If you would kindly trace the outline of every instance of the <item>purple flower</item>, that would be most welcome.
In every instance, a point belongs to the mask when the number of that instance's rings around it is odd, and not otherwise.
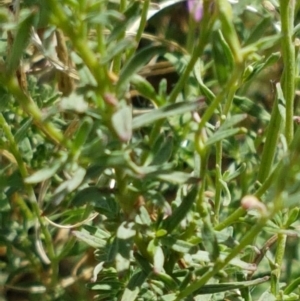
[[[203,9],[202,0],[187,0],[187,3],[188,11],[192,14],[195,21],[198,22],[202,19],[203,13]]]

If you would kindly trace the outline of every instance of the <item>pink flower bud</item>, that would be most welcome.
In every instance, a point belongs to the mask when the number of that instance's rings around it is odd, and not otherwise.
[[[259,211],[260,213],[265,214],[267,211],[266,206],[255,197],[256,196],[251,195],[247,195],[242,198],[241,203],[242,208],[246,210],[254,209]]]
[[[202,19],[203,13],[203,7],[202,0],[187,0],[187,3],[188,11],[192,14],[195,21],[198,22]]]

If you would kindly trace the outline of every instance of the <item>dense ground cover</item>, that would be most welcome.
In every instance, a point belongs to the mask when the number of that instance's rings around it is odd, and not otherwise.
[[[215,301],[219,300],[248,301],[300,300],[299,221],[300,180],[299,81],[299,62],[300,2],[294,0],[250,1],[205,0],[192,1],[66,0],[37,0],[11,1],[1,0],[0,5],[0,174],[0,300],[109,300]]]

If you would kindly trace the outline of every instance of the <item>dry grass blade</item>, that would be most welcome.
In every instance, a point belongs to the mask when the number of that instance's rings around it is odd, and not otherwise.
[[[99,214],[100,213],[95,213],[86,219],[82,221],[72,225],[61,225],[50,220],[47,216],[43,216],[47,222],[54,226],[58,228],[65,229],[73,229],[79,227],[88,222],[91,221],[96,218]]]
[[[47,54],[45,49],[38,35],[34,29],[32,29],[32,38],[31,38],[33,43],[41,53],[49,62],[55,69],[62,72],[66,74],[70,77],[75,80],[79,80],[79,77],[77,72],[74,68],[70,67],[59,60],[59,59],[51,57]]]

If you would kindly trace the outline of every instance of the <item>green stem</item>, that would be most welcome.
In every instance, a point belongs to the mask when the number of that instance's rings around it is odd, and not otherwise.
[[[125,218],[129,218],[130,216],[134,211],[134,205],[137,199],[137,195],[133,192],[128,189],[128,178],[124,169],[120,168],[115,168],[115,177],[118,189],[118,194],[117,192],[116,198],[125,216]]]
[[[201,55],[208,39],[210,31],[215,19],[215,15],[211,16],[210,9],[210,1],[205,0],[203,3],[204,8],[204,16],[200,24],[201,30],[200,37],[198,43],[195,47],[192,55],[183,73],[177,82],[170,95],[169,94],[168,102],[172,103],[176,102],[177,97],[183,88],[187,81],[197,61]]]
[[[143,2],[143,6],[141,15],[139,27],[135,37],[136,45],[137,48],[139,44],[143,34],[144,30],[146,26],[147,20],[147,15],[150,4],[150,0],[144,0]],[[127,60],[132,57],[136,50],[136,48],[133,48],[129,53],[127,57]]]
[[[186,48],[188,52],[188,53],[192,53],[194,48],[195,36],[196,22],[192,16],[191,14],[189,17],[189,24],[188,22],[189,29],[186,44]]]
[[[23,91],[20,87],[15,77],[10,77],[6,79],[5,78],[1,78],[8,90],[14,97],[19,103],[22,108],[28,115],[32,117],[36,125],[53,141],[57,144],[66,145],[67,143],[63,135],[52,123],[48,122],[43,122],[43,118],[42,113],[38,107],[30,97],[30,96]]]
[[[236,87],[237,83],[239,80],[242,73],[242,69],[241,66],[236,66],[235,70],[233,72],[231,77],[226,85],[220,94],[218,94],[206,110],[202,117],[198,127],[199,130],[201,130],[212,116],[220,104],[223,99],[224,99],[226,95],[228,95],[232,87]]]
[[[276,174],[276,172],[278,172],[279,167],[281,167],[280,163],[279,165],[278,163],[273,170],[269,175],[264,181],[263,183],[257,190],[254,194],[257,198],[260,198],[268,189],[274,182],[274,178]]]
[[[228,116],[233,102],[234,96],[236,92],[240,86],[241,80],[240,82],[240,78],[237,78],[234,84],[229,86],[229,88],[228,95],[227,95],[223,111],[223,115],[227,118]],[[221,119],[221,124],[226,120]],[[238,70],[241,68],[237,67],[238,68],[237,73],[241,72]]]
[[[295,63],[295,46],[293,42],[294,17],[295,11],[295,0],[279,0],[280,6],[281,28],[282,36],[281,40],[284,69],[281,80],[282,89],[286,104],[285,129],[285,135],[287,143],[290,146],[294,136],[294,108],[295,86],[295,75],[296,70]],[[272,271],[271,278],[271,291],[275,296],[279,293],[279,288],[281,269],[283,261],[286,243],[286,235],[282,234],[278,234],[278,239],[275,260],[276,268]]]
[[[275,257],[275,264],[276,266],[274,270],[272,271],[271,276],[271,293],[275,296],[279,293],[280,285],[280,277],[283,260],[285,251],[286,241],[287,235],[283,234],[278,234],[277,245]]]
[[[222,178],[222,141],[220,141],[216,143],[216,182],[215,187],[216,185],[215,206],[215,216],[214,221],[216,225],[219,221],[219,216],[221,204],[220,199],[221,201],[221,197],[222,187],[220,181]],[[226,99],[224,107],[222,116],[220,120],[220,125],[228,118],[229,114],[232,104],[235,93],[239,86],[238,79],[237,79],[234,85],[229,86],[229,90]],[[225,118],[222,117],[225,116]]]
[[[246,210],[241,207],[236,210],[229,216],[223,221],[214,227],[216,231],[220,231],[226,228],[232,224],[237,222],[239,218],[243,216],[246,212]]]
[[[119,74],[120,72],[121,67],[122,63],[122,59],[123,55],[121,52],[120,54],[116,55],[113,61],[113,65],[112,69],[115,74]],[[119,10],[122,14],[126,9],[127,3],[127,0],[120,0],[120,5]],[[120,36],[119,40],[123,40],[125,37],[125,32],[123,32]]]
[[[243,62],[243,54],[240,46],[239,39],[234,27],[232,10],[230,3],[226,0],[218,0],[217,2],[219,19],[220,19],[222,27],[222,32],[224,33],[226,41],[229,45],[236,65],[241,65]]]
[[[206,184],[207,165],[209,154],[209,148],[205,146],[205,141],[207,140],[207,136],[204,128],[203,130],[199,131],[195,134],[195,138],[196,150],[200,158],[200,177],[202,181],[198,194],[196,203],[197,207],[197,211],[199,212],[201,217],[205,219],[208,214],[208,210],[206,205],[204,201],[204,197]]]
[[[23,214],[24,218],[24,222],[28,223],[30,221],[33,219],[33,215],[30,209],[22,197],[19,196],[21,195],[17,195],[14,201],[18,208],[19,209],[20,209]]]
[[[105,65],[106,64],[102,65],[101,64],[98,59],[98,71],[94,71],[94,76],[97,76],[98,87],[96,88],[99,90],[100,94],[104,93],[104,90],[108,88],[110,85],[110,83],[108,79],[107,74],[106,68],[109,69],[109,67]],[[103,26],[100,21],[99,23],[96,27],[97,45],[98,57],[102,58],[106,56],[107,52],[106,51],[106,45],[104,31],[104,26]],[[97,101],[98,107],[102,112],[104,109],[104,102],[101,96],[97,94]],[[92,54],[90,50],[89,53],[86,53],[85,50],[80,47],[80,52],[81,54],[84,50],[85,55],[84,56],[86,62]],[[103,12],[106,9],[104,4],[101,0],[99,3],[99,13]],[[95,61],[91,61],[90,66],[91,68],[95,68],[94,63],[95,65]],[[101,83],[99,87],[100,80],[102,81],[102,85]],[[73,41],[78,38],[74,37]],[[97,56],[94,55],[96,59]],[[84,38],[82,39],[85,39],[85,35]]]
[[[105,37],[104,32],[104,28],[103,23],[102,25],[100,21],[96,28],[97,36],[97,44],[98,52],[100,55],[100,57],[102,57],[106,55]],[[105,5],[104,7],[103,2],[100,1],[99,4],[99,13],[100,13],[105,10]]]
[[[221,167],[222,161],[222,143],[220,140],[217,144],[216,142],[216,172],[215,189],[214,208],[214,225],[217,225],[219,222],[219,218],[221,203],[221,198],[222,186],[220,181],[222,177]]]
[[[284,70],[282,75],[281,82],[286,103],[286,115],[285,136],[289,146],[293,138],[294,132],[294,126],[293,122],[294,112],[295,82],[295,46],[293,42],[294,15],[295,13],[295,0],[280,0],[280,11],[281,23],[282,39],[281,37],[282,45],[282,51],[284,66]]]
[[[264,183],[268,177],[272,168],[275,155],[277,148],[277,143],[280,132],[281,122],[282,119],[278,107],[278,101],[276,100],[273,107],[271,118],[268,128],[267,135],[263,150],[262,155],[260,166],[257,179],[260,183]]]

